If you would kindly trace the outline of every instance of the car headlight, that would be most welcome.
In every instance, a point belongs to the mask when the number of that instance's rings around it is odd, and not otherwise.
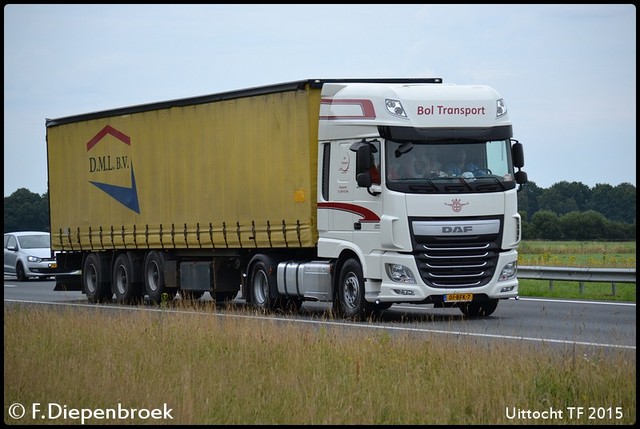
[[[34,256],[27,256],[27,260],[28,262],[37,263],[42,261],[42,259],[38,257]]]

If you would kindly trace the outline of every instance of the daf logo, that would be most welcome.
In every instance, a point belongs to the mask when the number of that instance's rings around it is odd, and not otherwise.
[[[468,226],[443,226],[442,229],[442,233],[449,234],[465,233],[472,232],[473,230],[473,226],[472,226],[466,225]]]

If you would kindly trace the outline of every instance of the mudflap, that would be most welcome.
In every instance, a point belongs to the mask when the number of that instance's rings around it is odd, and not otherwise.
[[[56,286],[55,284],[54,291],[82,291],[82,276],[79,274],[60,274],[55,276]]]

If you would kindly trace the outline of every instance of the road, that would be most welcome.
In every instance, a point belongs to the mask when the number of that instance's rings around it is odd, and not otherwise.
[[[630,303],[528,298],[501,301],[493,316],[480,319],[464,319],[458,309],[436,309],[429,305],[395,305],[384,312],[380,320],[360,323],[336,320],[329,316],[330,304],[324,303],[306,302],[297,315],[267,315],[255,314],[256,318],[277,318],[291,322],[347,326],[357,328],[395,332],[410,332],[422,335],[461,336],[492,341],[504,341],[527,342],[552,345],[579,346],[596,349],[621,349],[636,352],[636,303]],[[28,303],[34,305],[58,305],[117,309],[121,307],[115,303],[104,305],[89,304],[82,292],[54,292],[55,281],[33,280],[19,283],[15,278],[4,276],[4,298],[5,306],[17,303]],[[234,310],[218,306],[213,310],[194,307],[192,311],[210,311],[213,317],[233,317]],[[147,305],[134,308],[140,311],[158,311],[158,306]],[[247,306],[243,299],[235,299],[235,308]],[[211,301],[208,293],[200,300]],[[247,312],[242,312],[242,317],[247,317]],[[179,311],[185,311],[183,306]]]

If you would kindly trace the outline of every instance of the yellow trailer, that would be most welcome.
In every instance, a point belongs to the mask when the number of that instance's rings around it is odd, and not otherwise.
[[[311,86],[307,81],[290,84],[134,107],[47,121],[49,186],[52,244],[54,250],[90,250],[156,248],[245,248],[314,247],[317,241],[316,218],[316,188],[318,117],[320,105],[320,88]]]

